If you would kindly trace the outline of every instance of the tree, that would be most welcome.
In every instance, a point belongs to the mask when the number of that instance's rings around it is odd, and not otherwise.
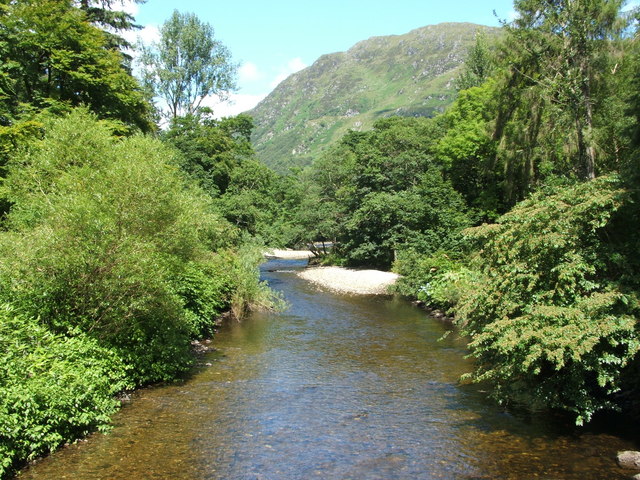
[[[467,288],[456,308],[457,320],[465,334],[471,338],[470,349],[477,362],[473,380],[490,382],[495,388],[492,393],[501,403],[515,402],[535,408],[555,408],[573,412],[578,423],[587,422],[595,411],[614,407],[612,395],[623,388],[624,367],[632,363],[640,348],[638,333],[638,296],[629,286],[629,276],[621,274],[629,267],[611,239],[616,237],[613,219],[630,200],[630,195],[616,176],[602,176],[592,181],[538,192],[501,217],[497,224],[485,225],[465,231],[466,235],[480,244],[472,262],[481,276]]]
[[[503,62],[508,67],[504,78],[504,95],[496,126],[496,139],[502,140],[506,171],[517,172],[525,190],[537,180],[541,167],[540,162],[556,157],[569,159],[575,176],[587,180],[595,178],[597,172],[594,111],[599,107],[603,87],[614,70],[608,63],[612,57],[608,54],[613,40],[619,38],[624,25],[621,21],[620,10],[624,0],[561,0],[557,1],[517,0],[514,5],[517,15],[513,23],[506,25],[507,39],[503,53]],[[551,144],[544,138],[548,133],[551,137]],[[522,193],[514,199],[523,198]]]
[[[109,38],[111,46],[115,48],[128,48],[132,46],[118,33],[123,31],[138,28],[132,15],[124,11],[114,9],[117,4],[124,6],[125,0],[76,0],[74,3],[86,14],[87,20],[105,30]],[[147,0],[131,0],[136,3],[143,3]]]
[[[203,189],[213,197],[224,194],[229,184],[232,170],[240,165],[243,160],[250,158],[255,154],[250,143],[250,137],[253,126],[253,119],[247,115],[239,115],[235,117],[218,120],[212,118],[208,109],[203,108],[198,114],[174,118],[168,130],[164,134],[164,139],[176,147],[181,152],[180,165]]]
[[[194,115],[198,110],[206,96],[215,95],[223,98],[235,88],[236,65],[231,62],[231,54],[224,45],[214,38],[214,31],[211,25],[204,23],[193,13],[180,14],[176,9],[172,15],[163,25],[160,30],[161,38],[159,42],[143,48],[141,60],[143,71],[143,80],[152,91],[166,103],[169,118],[173,119],[179,116]]]
[[[110,44],[107,34],[87,21],[86,14],[65,0],[25,0],[0,5],[0,99],[3,122],[8,123],[27,109],[39,111],[48,108],[63,112],[68,107],[84,104],[101,117],[114,119],[143,130],[150,130],[149,106],[139,84],[124,67],[122,54]]]
[[[503,195],[500,189],[501,176],[495,164],[496,142],[491,136],[491,117],[495,115],[496,94],[495,83],[492,79],[481,85],[469,88],[460,92],[454,104],[443,116],[446,131],[441,137],[437,146],[438,158],[445,163],[445,170],[454,188],[463,195],[468,205],[476,210],[477,221],[495,219],[499,213],[504,213]]]
[[[476,33],[476,43],[468,52],[462,72],[456,80],[456,86],[459,90],[463,90],[480,85],[489,78],[494,67],[494,61],[484,32],[480,31]]]
[[[329,238],[338,241],[333,252],[349,264],[390,268],[398,251],[409,249],[422,254],[429,254],[441,248],[453,247],[460,230],[468,225],[464,202],[445,177],[434,154],[437,142],[442,135],[441,123],[434,119],[394,117],[378,120],[370,132],[349,132],[313,166],[310,174],[315,186],[307,189],[301,223],[305,226],[307,234],[317,236],[306,240]]]
[[[200,296],[215,297],[217,313],[229,304],[229,292],[234,280],[226,275],[232,264],[213,253],[232,246],[236,231],[214,210],[210,198],[188,182],[175,165],[172,152],[157,140],[141,136],[116,138],[105,122],[100,122],[83,110],[76,109],[67,117],[46,121],[44,138],[36,140],[12,159],[3,187],[13,205],[0,238],[0,299],[11,302],[18,311],[61,334],[78,330],[119,351],[122,358],[133,367],[132,374],[138,382],[166,380],[189,365],[188,336],[201,334],[203,324],[212,322],[213,318],[200,319],[199,297],[213,306],[212,300]]]

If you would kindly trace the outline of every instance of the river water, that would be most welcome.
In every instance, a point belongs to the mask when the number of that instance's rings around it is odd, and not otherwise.
[[[222,480],[359,479],[626,479],[630,475],[616,466],[614,458],[617,450],[638,448],[628,437],[608,433],[606,429],[578,430],[545,418],[502,412],[478,387],[458,384],[459,376],[470,369],[462,340],[453,335],[439,341],[447,328],[404,300],[382,297],[354,297],[323,292],[295,276],[294,270],[303,268],[304,261],[282,260],[265,263],[262,272],[273,288],[282,291],[291,308],[282,313],[256,313],[243,323],[232,323],[222,328],[214,340],[217,351],[207,355],[191,377],[183,383],[141,390],[114,418],[115,429],[108,435],[97,434],[55,454],[24,471],[19,479],[123,480],[128,479]]]

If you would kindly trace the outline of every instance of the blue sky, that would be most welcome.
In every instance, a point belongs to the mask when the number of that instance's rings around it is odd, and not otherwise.
[[[204,0],[183,0],[179,2],[167,0],[149,0],[144,4],[135,6],[132,11],[138,23],[146,27],[140,34],[145,43],[157,36],[157,29],[171,14],[173,10],[195,13],[201,20],[209,23],[214,27],[217,39],[226,45],[232,53],[234,61],[240,64],[238,79],[238,91],[231,96],[232,104],[214,104],[214,110],[220,115],[233,115],[251,108],[288,75],[310,65],[323,54],[347,50],[356,43],[372,36],[402,34],[419,27],[444,22],[467,22],[497,26],[499,18],[508,19],[513,15],[512,0],[396,0],[390,1],[368,0],[327,0],[312,2],[285,0],[260,1],[250,0],[215,2]],[[493,13],[495,9],[498,18]]]

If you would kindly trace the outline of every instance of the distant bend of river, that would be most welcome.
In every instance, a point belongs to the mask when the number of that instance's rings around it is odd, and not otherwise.
[[[549,419],[508,414],[500,409],[478,387],[458,384],[460,375],[472,368],[465,356],[465,343],[452,335],[440,341],[446,327],[405,301],[388,297],[346,296],[322,291],[297,277],[293,271],[304,267],[304,260],[273,260],[263,266],[263,275],[273,288],[282,291],[291,307],[283,313],[258,312],[242,323],[233,322],[221,329],[214,341],[217,350],[202,360],[212,365],[198,368],[189,379],[179,384],[141,390],[114,418],[114,430],[108,435],[96,434],[84,441],[58,452],[24,471],[20,480],[67,479],[81,480],[168,479],[176,480],[401,479],[511,479],[596,480],[627,479],[629,474],[615,466],[615,452],[639,447],[630,440],[604,430],[579,430],[553,423]]]

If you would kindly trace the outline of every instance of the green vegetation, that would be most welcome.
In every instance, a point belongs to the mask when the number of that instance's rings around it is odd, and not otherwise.
[[[16,460],[30,458],[97,427],[105,427],[114,408],[113,395],[122,388],[173,379],[191,367],[190,340],[212,333],[216,318],[229,309],[241,315],[253,302],[269,303],[269,292],[259,283],[256,267],[259,260],[244,247],[245,254],[237,250],[240,234],[216,209],[212,199],[183,176],[173,151],[157,140],[141,136],[114,138],[108,123],[98,121],[84,110],[75,110],[69,116],[43,120],[44,138],[30,141],[10,161],[3,191],[11,205],[0,240],[0,298],[5,306],[1,342],[7,345],[6,382],[8,407],[0,415],[0,430],[12,433],[2,440],[7,469]],[[22,365],[30,361],[62,379],[47,386],[43,379],[32,380]],[[27,414],[29,424],[19,424],[16,409],[32,397],[34,414]],[[93,369],[90,375],[83,373],[83,368]],[[54,353],[65,350],[64,357]],[[73,360],[84,355],[82,362]]]
[[[248,141],[252,125],[249,117],[212,121],[202,112],[175,118],[171,129],[156,138],[143,134],[157,131],[144,90],[130,73],[128,58],[118,50],[127,43],[115,33],[131,27],[133,19],[123,12],[113,11],[111,1],[50,1],[0,2],[0,209],[0,360],[0,477],[4,478],[24,463],[94,430],[108,430],[110,416],[119,406],[118,393],[141,385],[180,378],[193,364],[192,340],[213,334],[218,320],[226,311],[239,317],[252,308],[269,308],[277,304],[270,290],[259,280],[257,266],[262,259],[251,233],[259,233],[262,223],[234,226],[224,217],[235,218],[236,204],[229,198],[223,201],[221,195],[236,190],[241,174],[256,163]],[[260,169],[255,178],[269,177],[270,173]]]
[[[222,98],[233,88],[236,66],[231,63],[230,53],[224,45],[214,38],[214,30],[208,23],[204,23],[194,14],[182,14],[176,10],[160,29],[160,41],[142,50],[143,80],[148,88],[163,101],[159,108],[169,119],[196,114],[204,98],[210,95],[217,95]]]
[[[197,115],[176,118],[163,135],[166,142],[176,147],[181,168],[213,198],[216,206],[225,218],[252,238],[252,242],[273,246],[281,246],[297,243],[300,238],[300,231],[295,214],[302,195],[301,187],[295,177],[278,175],[256,159],[250,140],[253,124],[252,118],[246,115],[218,120],[212,119],[209,109],[201,109]]]
[[[81,9],[72,6],[71,2],[59,0],[26,0],[18,2],[0,2],[0,9],[0,125],[7,125],[11,119],[19,118],[35,110],[48,109],[55,112],[61,112],[73,106],[85,105],[101,117],[119,120],[125,125],[147,131],[153,128],[148,116],[150,108],[138,83],[128,72],[126,59],[112,44],[112,36],[88,22],[86,13]]]
[[[468,224],[463,200],[446,179],[433,153],[436,145],[433,139],[439,135],[439,125],[432,120],[395,117],[378,121],[371,132],[351,132],[313,166],[309,173],[309,180],[315,187],[307,189],[306,204],[311,211],[309,217],[303,213],[301,221],[307,240],[331,240],[337,243],[333,253],[349,264],[389,268],[398,253],[407,250],[420,254],[430,254],[441,248],[451,247],[456,244],[459,231]],[[327,216],[322,222],[317,221],[318,211]]]
[[[257,160],[250,141],[254,125],[251,116],[217,119],[198,104],[204,95],[231,87],[233,70],[227,51],[212,38],[212,29],[191,15],[174,14],[164,28],[164,43],[194,35],[206,52],[196,52],[208,77],[197,80],[189,70],[182,79],[160,59],[171,53],[159,45],[145,75],[169,104],[169,121],[162,133],[154,122],[150,99],[131,72],[120,33],[133,25],[133,19],[107,1],[28,0],[0,3],[0,156],[0,477],[25,462],[96,429],[106,429],[121,390],[179,377],[192,365],[191,340],[214,333],[216,321],[225,311],[240,317],[248,310],[278,304],[257,274],[261,246],[290,246],[318,240],[334,242],[325,262],[394,269],[403,275],[397,291],[453,312],[477,362],[468,379],[487,383],[498,402],[569,411],[578,423],[589,421],[596,411],[638,403],[640,263],[639,259],[640,52],[637,11],[623,14],[620,0],[565,2],[515,1],[518,17],[498,34],[492,28],[476,36],[476,25],[447,25],[422,28],[406,36],[368,40],[346,53],[322,57],[313,67],[289,79],[256,111],[258,148],[272,151],[271,163],[285,171],[294,148],[298,159],[317,156],[311,166],[282,177]],[[450,47],[449,37],[464,38],[442,54],[422,48],[435,35]],[[193,86],[176,95],[176,81]],[[456,97],[450,109],[433,117]],[[470,60],[459,68],[466,49]]]
[[[621,274],[627,267],[625,259],[612,242],[605,242],[607,234],[616,233],[612,218],[629,200],[629,193],[616,177],[601,177],[590,182],[538,192],[501,217],[497,224],[480,226],[467,231],[467,236],[483,244],[471,262],[481,276],[456,304],[456,312],[463,323],[463,332],[472,338],[470,346],[479,364],[472,378],[489,381],[495,385],[494,395],[500,400],[510,399],[536,407],[559,407],[573,412],[578,422],[588,421],[595,411],[612,406],[609,394],[619,391],[624,370],[640,349],[636,316],[640,313],[637,293],[626,285]]]
[[[379,120],[370,132],[350,132],[318,158],[303,178],[306,194],[298,214],[308,238],[332,240],[336,244],[324,261],[350,265],[392,266],[402,276],[397,291],[453,313],[462,333],[470,338],[469,347],[477,367],[465,378],[484,383],[501,404],[568,411],[579,425],[589,421],[597,411],[638,405],[640,391],[636,372],[640,365],[638,227],[640,221],[639,198],[638,76],[640,65],[637,12],[621,12],[622,1],[548,2],[516,0],[517,19],[503,27],[503,36],[489,38],[480,34],[455,82],[461,90],[451,108],[437,118]]]

